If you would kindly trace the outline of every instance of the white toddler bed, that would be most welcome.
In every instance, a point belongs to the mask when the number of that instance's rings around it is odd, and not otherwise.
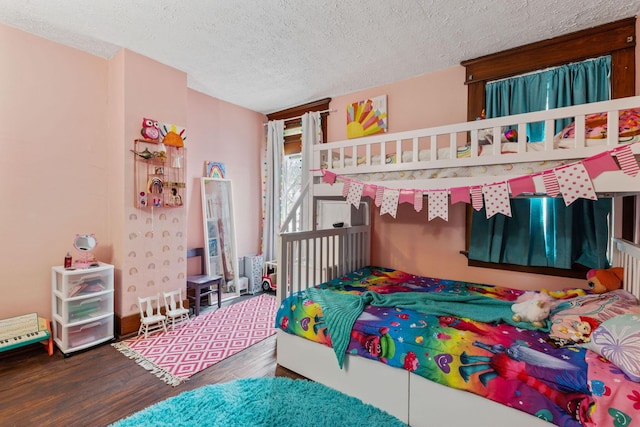
[[[640,97],[623,99],[508,117],[371,137],[318,145],[313,148],[313,178],[307,192],[307,198],[342,195],[342,183],[356,181],[391,188],[410,188],[423,191],[426,196],[430,190],[454,188],[460,186],[482,186],[528,174],[532,176],[536,187],[535,193],[545,193],[545,185],[540,174],[556,167],[587,159],[605,152],[617,159],[621,145],[627,144],[633,155],[640,152],[634,138],[624,137],[612,132],[595,142],[586,137],[585,122],[595,114],[606,112],[608,129],[618,129],[618,118],[626,110],[640,107]],[[543,426],[549,424],[523,412],[496,403],[467,392],[448,388],[415,375],[406,370],[395,368],[357,356],[346,355],[344,369],[338,368],[332,348],[278,330],[277,343],[277,359],[279,364],[308,378],[330,386],[381,408],[413,426],[467,426],[471,425],[514,426]],[[291,294],[369,265],[369,225],[339,229],[281,233],[278,263],[278,296],[281,301]],[[489,128],[494,135],[502,133],[504,127],[515,125],[523,136],[526,123],[546,121],[546,140],[535,145],[544,149],[536,150],[521,137],[517,142],[486,145],[480,150],[478,132]],[[613,264],[625,268],[624,288],[640,298],[640,247],[634,243],[612,239]],[[640,174],[632,176],[622,170],[612,170],[600,174],[592,180],[596,193],[613,196],[640,192]],[[575,134],[571,140],[562,140],[552,132],[554,119],[574,117]],[[458,157],[459,146],[465,146],[471,154],[467,157]],[[393,160],[383,164],[379,159],[387,158],[391,153]],[[506,146],[509,150],[517,149],[517,153],[503,153]],[[449,175],[439,173],[453,170],[457,171]],[[427,178],[436,171],[437,179]],[[359,159],[357,166],[349,159]]]

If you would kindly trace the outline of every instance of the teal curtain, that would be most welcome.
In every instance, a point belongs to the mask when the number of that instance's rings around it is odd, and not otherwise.
[[[594,102],[610,99],[611,56],[605,56],[594,59],[555,68],[547,71],[549,84],[548,99],[548,109]],[[569,118],[556,121],[555,133],[559,132],[574,119]]]
[[[511,199],[512,218],[497,214],[487,220],[485,210],[473,211],[469,255],[472,260],[530,266],[544,266],[569,269],[575,262],[591,268],[604,268],[608,266],[606,255],[608,240],[608,218],[611,208],[611,199],[601,199],[594,201],[579,199],[567,207],[562,198]],[[541,72],[493,82],[486,85],[486,117],[490,118],[610,99],[610,56],[564,66]],[[528,125],[527,134],[530,141],[542,141],[544,133],[544,122]],[[566,125],[565,121],[558,121],[556,133]]]
[[[596,201],[578,199],[567,208],[561,198],[512,199],[512,217],[496,215],[487,221],[484,209],[473,214],[469,258],[478,261],[540,267],[550,267],[570,269],[575,262],[590,268],[608,268],[609,264],[606,257],[608,240],[608,219],[611,209],[611,199],[600,199]]]
[[[546,109],[548,84],[546,73],[537,73],[513,78],[487,83],[486,88],[486,118],[492,118],[544,110]],[[527,124],[527,136],[530,141],[541,141],[544,135],[544,122]]]
[[[610,86],[611,56],[606,56],[598,58],[571,64],[536,73],[487,83],[486,88],[486,105],[485,110],[487,118],[501,117],[505,116],[606,100],[610,99]],[[531,142],[543,141],[544,135],[544,122],[540,122],[527,125],[527,136]],[[569,118],[556,121],[555,134],[561,130],[574,119]]]

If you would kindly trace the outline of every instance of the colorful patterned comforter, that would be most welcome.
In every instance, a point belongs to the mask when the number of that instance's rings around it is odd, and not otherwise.
[[[633,424],[618,423],[609,409],[615,407],[612,394],[603,392],[608,388],[624,389],[625,377],[611,365],[596,356],[589,362],[585,357],[588,351],[581,348],[556,348],[548,339],[547,332],[523,329],[504,323],[484,323],[470,319],[451,316],[437,316],[404,308],[367,306],[355,322],[346,352],[407,370],[441,384],[468,391],[521,410],[560,426],[599,425],[624,426]],[[318,286],[339,293],[360,294],[368,290],[383,294],[402,292],[432,292],[484,296],[513,302],[523,291],[501,287],[421,277],[395,270],[376,267],[368,267]],[[332,342],[322,307],[304,292],[284,300],[276,318],[276,326],[287,332],[330,346]],[[590,363],[598,363],[599,369],[589,368]],[[612,369],[602,369],[603,362]],[[619,399],[628,398],[622,391]],[[597,391],[591,391],[595,384]]]

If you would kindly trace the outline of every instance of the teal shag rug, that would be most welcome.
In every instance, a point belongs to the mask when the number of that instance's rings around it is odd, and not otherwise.
[[[295,380],[283,377],[272,378],[248,378],[220,384],[209,385],[183,393],[160,402],[113,424],[112,427],[155,426],[159,427],[198,426],[346,426],[390,427],[407,425],[391,415],[362,401],[315,382],[304,380]]]

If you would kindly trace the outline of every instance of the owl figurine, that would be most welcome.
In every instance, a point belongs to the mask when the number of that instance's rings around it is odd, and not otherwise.
[[[158,141],[160,134],[159,127],[159,123],[153,119],[143,118],[142,125],[141,134],[145,139],[149,140]]]

